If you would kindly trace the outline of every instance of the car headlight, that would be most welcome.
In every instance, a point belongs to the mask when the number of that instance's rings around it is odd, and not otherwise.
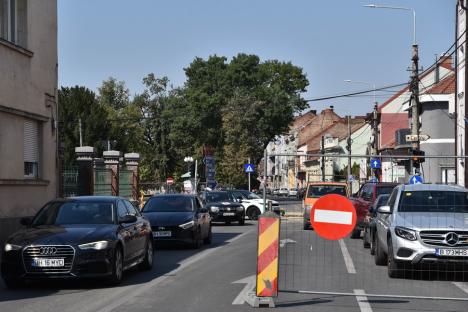
[[[193,221],[194,220],[190,221],[186,223],[179,225],[179,227],[185,230],[186,229],[188,229],[194,226],[195,222]]]
[[[413,230],[401,227],[395,227],[395,234],[400,237],[408,240],[413,241],[417,240],[416,232]]]
[[[11,244],[7,243],[4,248],[5,252],[8,252],[14,250],[20,250],[22,247],[23,246]]]
[[[83,250],[93,249],[96,250],[102,250],[107,248],[108,246],[108,241],[97,241],[95,242],[94,242],[78,245],[79,248]]]
[[[245,209],[243,208],[245,207],[241,206],[236,208],[237,210],[237,211],[241,212]]]
[[[218,213],[219,211],[219,207],[215,206],[211,206],[213,207],[210,207],[210,210],[214,213]]]

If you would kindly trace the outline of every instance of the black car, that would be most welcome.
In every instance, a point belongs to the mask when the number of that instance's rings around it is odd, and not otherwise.
[[[239,225],[245,225],[245,210],[243,206],[230,192],[224,191],[210,191],[208,192],[203,192],[201,195],[202,199],[206,206],[211,216],[213,222],[223,222],[227,224],[237,221]]]
[[[191,244],[193,248],[200,248],[203,243],[209,244],[212,240],[211,218],[206,208],[203,207],[199,199],[195,195],[171,194],[167,195],[158,195],[150,198],[146,203],[142,210],[143,215],[150,220],[154,241],[177,241]]]
[[[26,279],[104,277],[112,284],[118,284],[122,279],[123,271],[138,264],[141,269],[150,270],[153,263],[153,249],[150,224],[128,200],[122,198],[109,196],[86,196],[51,201],[44,206],[33,219],[23,218],[20,222],[27,227],[15,233],[9,237],[4,247],[1,265],[1,273],[7,287],[14,287],[21,286]]]

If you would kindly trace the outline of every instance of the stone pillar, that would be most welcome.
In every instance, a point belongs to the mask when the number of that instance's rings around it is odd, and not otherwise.
[[[123,155],[125,156],[124,157],[126,169],[131,170],[133,173],[132,190],[132,198],[135,200],[139,200],[139,165],[140,155],[137,153],[127,153]]]
[[[75,147],[75,153],[77,154],[78,170],[78,196],[92,195],[94,188],[94,175],[93,164],[94,148],[89,146],[83,146],[81,147]]]
[[[106,168],[113,170],[112,171],[112,176],[111,181],[112,195],[114,196],[118,196],[119,194],[119,168],[120,152],[118,151],[111,150],[109,151],[104,151],[103,154],[104,161]]]

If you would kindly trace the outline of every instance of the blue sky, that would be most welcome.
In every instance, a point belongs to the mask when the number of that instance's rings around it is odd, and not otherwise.
[[[369,89],[364,85],[344,83],[345,79],[368,81],[379,86],[407,82],[410,76],[407,69],[410,64],[412,36],[412,17],[411,12],[364,8],[363,5],[373,3],[411,7],[417,11],[417,35],[420,48],[420,63],[425,69],[435,61],[435,55],[445,51],[455,40],[455,0],[321,0],[173,0],[169,1],[151,0],[59,0],[58,4],[59,32],[59,84],[63,86],[82,85],[94,90],[109,76],[125,81],[132,94],[142,92],[142,77],[151,72],[159,76],[167,76],[176,87],[185,82],[184,68],[197,56],[205,58],[214,54],[231,57],[240,52],[256,54],[263,59],[276,59],[291,62],[305,70],[310,83],[305,99],[345,92]],[[373,105],[371,96],[312,102],[311,109],[319,109],[333,104],[338,114],[363,114],[370,111]],[[382,95],[377,101],[383,102],[386,98]]]

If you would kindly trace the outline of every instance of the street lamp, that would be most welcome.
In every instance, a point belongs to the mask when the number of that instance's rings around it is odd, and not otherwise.
[[[364,5],[364,7],[382,9],[400,10],[411,11],[413,14],[413,45],[416,45],[416,11],[412,8],[404,7],[390,6],[384,5],[371,4],[367,5]]]
[[[374,104],[377,103],[376,98],[376,85],[373,83],[362,81],[346,79],[344,82],[349,83],[365,84],[371,86],[373,89],[373,96]]]

